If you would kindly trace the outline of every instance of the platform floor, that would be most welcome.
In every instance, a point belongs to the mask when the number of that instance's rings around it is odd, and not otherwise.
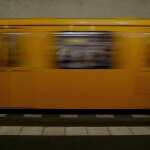
[[[143,115],[139,114],[120,115],[106,114],[97,114],[93,115],[89,114],[57,114],[59,115],[53,114],[0,114],[0,150],[34,150],[32,149],[41,150],[53,149],[56,150],[92,150],[98,150],[96,149],[104,150],[128,150],[126,149],[135,150],[150,150],[150,115],[148,114]]]
[[[24,135],[43,136],[101,136],[106,135],[104,136],[121,135],[150,135],[150,126],[134,127],[118,127],[120,126],[114,127],[110,127],[112,126],[106,127],[87,127],[83,126],[73,127],[55,127],[31,126],[1,126],[0,129],[0,135],[18,135],[22,136]]]

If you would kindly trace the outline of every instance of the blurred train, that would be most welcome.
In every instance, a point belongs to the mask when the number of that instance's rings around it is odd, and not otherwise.
[[[64,109],[150,109],[150,20],[128,19],[123,19],[119,18],[117,19],[1,19],[0,22],[0,108],[29,108]]]

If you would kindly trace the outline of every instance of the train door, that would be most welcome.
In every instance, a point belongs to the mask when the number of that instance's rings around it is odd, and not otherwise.
[[[9,51],[8,49],[6,40],[7,38],[3,31],[1,29],[0,31],[0,107],[11,107],[11,75],[10,68],[9,55]]]
[[[13,32],[8,34],[9,39],[8,44],[10,47],[12,53],[11,56],[12,63],[11,64],[12,75],[11,82],[12,90],[11,94],[12,98],[12,107],[27,108],[32,108],[34,107],[35,93],[35,82],[34,80],[35,76],[33,64],[34,54],[31,49],[35,47],[34,46],[31,39],[32,39],[32,35],[29,29],[28,29],[21,28],[17,30],[13,30]]]
[[[141,35],[139,50],[138,56],[137,71],[136,79],[135,84],[137,100],[137,103],[141,106],[139,107],[146,108],[150,108],[150,28],[142,28]]]
[[[133,49],[128,44],[130,40],[130,36],[128,37],[123,33],[128,33],[132,31],[132,28],[128,27],[94,26],[54,26],[49,29],[50,39],[48,44],[50,53],[49,58],[49,66],[43,68],[38,72],[37,77],[37,93],[41,93],[37,95],[37,107],[47,108],[84,109],[93,109],[128,108],[129,103],[127,100],[131,97],[131,93],[133,86],[130,89],[131,74],[129,66],[127,49]]]
[[[4,95],[7,95],[8,98],[9,96],[9,102],[5,103],[4,107],[10,107],[8,106],[15,107],[32,107],[34,104],[33,99],[34,101],[34,83],[33,78],[34,80],[33,70],[31,66],[30,65],[32,52],[30,52],[30,34],[28,30],[22,27],[23,28],[12,26],[7,28],[9,29],[3,29],[4,42],[3,47],[4,47],[2,52],[1,59],[1,64],[3,64],[4,71],[1,71],[1,75],[2,75],[8,78],[6,81],[6,79],[1,83],[5,82],[5,86],[9,85],[8,91],[2,88],[2,90],[5,90]],[[8,94],[9,90],[10,88],[10,93]],[[5,68],[5,65],[7,69],[5,69],[4,66]],[[4,73],[2,72],[5,72],[5,76]],[[10,101],[11,105],[9,103]]]

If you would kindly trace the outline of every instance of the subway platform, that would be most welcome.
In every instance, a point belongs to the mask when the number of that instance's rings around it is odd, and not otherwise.
[[[34,149],[41,150],[53,149],[58,150],[62,149],[73,150],[80,149],[91,150],[91,149],[95,150],[99,149],[120,150],[134,149],[135,150],[150,150],[150,143],[149,145],[150,138],[150,114],[129,114],[123,115],[119,114],[115,115],[111,114],[0,114],[0,149],[5,150],[17,150]]]

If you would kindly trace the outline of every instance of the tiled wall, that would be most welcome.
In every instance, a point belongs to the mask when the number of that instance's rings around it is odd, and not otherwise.
[[[104,18],[123,17],[146,18],[150,18],[150,0],[0,0],[0,18],[23,18],[40,17],[61,18]]]

